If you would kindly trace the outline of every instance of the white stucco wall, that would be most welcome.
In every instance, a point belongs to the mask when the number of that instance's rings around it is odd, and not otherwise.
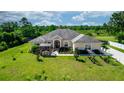
[[[61,45],[62,43],[63,48],[64,47],[64,43],[67,42],[68,42],[68,46],[71,47],[72,47],[72,42],[69,40],[62,40]]]

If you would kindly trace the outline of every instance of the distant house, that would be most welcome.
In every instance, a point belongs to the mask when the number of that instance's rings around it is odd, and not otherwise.
[[[55,30],[45,35],[41,36],[38,37],[32,40],[31,42],[35,44],[39,44],[42,48],[43,46],[46,47],[44,46],[48,47],[52,47],[53,49],[57,49],[63,47],[69,47],[73,49],[74,52],[76,48],[85,49],[91,49],[91,50],[95,49],[99,49],[101,48],[101,44],[103,44],[98,40],[92,37],[84,35],[85,34],[80,34],[72,30],[68,29],[58,29],[56,30]]]

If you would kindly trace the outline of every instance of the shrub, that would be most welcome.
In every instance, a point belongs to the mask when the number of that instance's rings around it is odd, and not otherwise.
[[[70,47],[61,47],[59,50],[60,53],[73,53],[72,48]]]
[[[37,59],[37,61],[42,62],[43,61],[38,53],[36,57]]]
[[[91,36],[95,36],[95,34],[90,32],[85,35]]]
[[[72,79],[71,78],[69,75],[64,75],[63,78],[63,80],[67,81]]]
[[[11,59],[14,61],[17,59],[14,57]]]
[[[36,80],[41,80],[42,75],[40,74],[36,74],[34,78]]]
[[[111,61],[109,55],[108,57],[104,57],[103,60],[107,63],[109,63]]]
[[[48,77],[46,76],[44,76],[44,80],[47,80]]]
[[[104,57],[103,59],[105,62],[114,66],[120,66],[122,64],[118,62],[113,58],[109,56],[108,57]]]
[[[48,76],[45,75],[45,71],[43,70],[41,74],[36,74],[34,78],[36,80],[47,80]]]
[[[38,48],[38,45],[32,45],[31,50],[32,53],[36,53]]]
[[[23,51],[19,52],[22,53],[23,53]]]
[[[106,45],[104,43],[102,46],[105,50],[106,51],[110,48]]]
[[[7,67],[5,66],[0,67],[3,69]]]
[[[8,47],[6,43],[7,42],[2,41],[0,44],[0,51],[6,50]]]
[[[43,70],[42,72],[44,75],[45,71],[45,70]]]
[[[23,51],[20,51],[20,53],[23,53]]]
[[[30,76],[27,76],[25,80],[30,81],[32,80]]]
[[[42,56],[50,56],[50,52],[46,50],[47,51],[42,51]]]

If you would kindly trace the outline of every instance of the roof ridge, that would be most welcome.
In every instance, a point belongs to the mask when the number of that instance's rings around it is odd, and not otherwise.
[[[81,34],[71,40],[72,42],[76,42],[78,40],[85,35],[83,34]]]

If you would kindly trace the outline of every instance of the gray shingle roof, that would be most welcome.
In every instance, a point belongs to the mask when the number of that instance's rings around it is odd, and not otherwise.
[[[53,37],[57,35],[61,37],[62,39],[67,40],[71,40],[75,38],[80,35],[80,34],[72,30],[68,29],[59,29],[55,30],[45,35],[41,36],[38,37],[30,41],[37,44],[40,43],[38,44],[46,42],[47,41],[51,41]],[[91,42],[100,43],[100,41],[96,39],[89,36],[83,36],[78,40],[75,42],[79,42],[90,43]]]
[[[66,40],[71,40],[80,34],[72,30],[68,29],[58,29],[56,30],[55,30],[41,37],[44,38],[46,40],[51,40],[51,38],[57,35],[61,37]]]
[[[52,38],[57,35],[61,37],[65,40],[71,40],[77,36],[80,35],[80,34],[72,30],[68,29],[59,29],[55,30],[45,35],[41,36],[38,37],[32,40],[31,42],[35,43],[39,43],[37,42],[41,43],[46,41],[50,41],[51,39]]]
[[[102,43],[100,41],[92,37],[85,35],[83,36],[78,40],[76,42],[91,43]]]

